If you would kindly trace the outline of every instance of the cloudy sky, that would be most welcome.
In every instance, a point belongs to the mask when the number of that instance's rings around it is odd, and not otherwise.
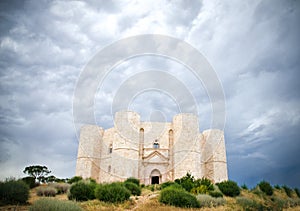
[[[184,41],[193,47],[205,57],[215,72],[224,92],[226,121],[224,130],[226,141],[229,178],[241,184],[252,186],[264,178],[274,184],[283,184],[300,187],[300,133],[300,92],[299,73],[300,61],[299,40],[300,2],[291,0],[203,1],[108,1],[48,1],[22,1],[2,0],[0,4],[0,134],[0,178],[26,176],[21,173],[25,166],[35,164],[47,165],[57,177],[73,177],[75,172],[78,141],[77,137],[78,131],[74,125],[73,109],[74,95],[79,80],[91,60],[108,46],[120,40],[143,34],[157,34],[169,36]],[[191,110],[185,98],[191,95],[196,106],[201,131],[210,128],[213,115],[211,97],[204,82],[196,78],[186,66],[178,61],[158,55],[145,55],[123,60],[112,68],[102,81],[97,81],[97,92],[91,95],[85,88],[85,93],[93,98],[93,105],[88,104],[81,110],[92,109],[95,122],[105,128],[113,126],[113,113],[119,109],[130,109],[139,112],[143,121],[171,121],[174,114]],[[173,84],[152,89],[138,88],[147,81],[150,87],[153,80],[156,84]],[[135,87],[134,96],[125,93]],[[83,96],[80,102],[87,102]]]

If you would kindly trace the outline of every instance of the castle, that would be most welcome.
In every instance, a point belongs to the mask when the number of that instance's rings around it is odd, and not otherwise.
[[[188,172],[192,174],[195,178],[200,178],[205,177],[210,179],[214,182],[218,182],[228,180],[225,144],[223,131],[216,129],[206,130],[201,133],[199,131],[198,120],[197,116],[190,114],[179,114],[173,117],[173,121],[169,123],[155,122],[141,122],[140,117],[137,113],[130,111],[122,111],[115,114],[114,127],[105,130],[95,125],[86,125],[81,128],[76,169],[76,175],[85,178],[94,178],[98,183],[107,182],[122,181],[130,177],[138,178],[145,185],[162,183],[168,181],[172,181],[183,176]]]

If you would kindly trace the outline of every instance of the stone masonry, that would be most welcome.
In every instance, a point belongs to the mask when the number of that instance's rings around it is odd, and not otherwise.
[[[224,138],[224,132],[217,129],[204,130],[201,134],[199,131],[198,120],[197,116],[190,114],[179,114],[173,117],[173,121],[169,123],[155,122],[141,122],[140,117],[137,113],[130,111],[123,111],[115,113],[114,127],[106,130],[95,125],[86,125],[81,128],[76,170],[76,175],[85,178],[92,178],[100,183],[105,182],[122,181],[130,177],[138,178],[145,185],[172,181],[185,175],[188,171],[196,178],[206,177],[214,182],[220,182],[228,179],[227,171],[226,152]]]

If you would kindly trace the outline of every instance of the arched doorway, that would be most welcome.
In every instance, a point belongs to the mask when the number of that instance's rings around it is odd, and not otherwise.
[[[159,170],[155,169],[151,172],[150,177],[150,184],[160,184],[161,179],[161,175]]]

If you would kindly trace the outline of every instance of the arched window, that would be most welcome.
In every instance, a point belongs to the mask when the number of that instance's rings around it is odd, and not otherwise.
[[[153,148],[158,149],[159,147],[159,145],[158,140],[155,140],[153,144]]]

